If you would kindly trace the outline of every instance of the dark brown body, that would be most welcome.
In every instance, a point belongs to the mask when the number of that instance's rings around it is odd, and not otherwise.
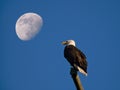
[[[86,57],[83,53],[83,52],[78,49],[74,46],[73,45],[69,45],[65,47],[64,52],[64,56],[73,67],[77,70],[78,70],[76,66],[80,67],[82,69],[87,73],[87,64],[88,66],[86,59]]]

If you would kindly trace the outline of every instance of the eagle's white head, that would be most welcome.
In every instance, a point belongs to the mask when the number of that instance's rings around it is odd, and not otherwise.
[[[68,41],[63,41],[62,44],[65,45],[71,45],[75,46],[75,41],[73,40],[66,40]]]

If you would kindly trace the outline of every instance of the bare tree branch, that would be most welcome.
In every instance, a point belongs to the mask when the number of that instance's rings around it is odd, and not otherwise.
[[[71,68],[70,73],[75,85],[77,89],[78,90],[84,90],[79,77],[77,74],[77,71],[73,68]]]

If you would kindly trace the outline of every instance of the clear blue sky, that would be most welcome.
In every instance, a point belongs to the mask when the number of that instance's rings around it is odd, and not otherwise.
[[[70,69],[70,66],[63,56],[64,45],[60,45],[62,41],[70,39],[74,39],[78,48],[80,49],[86,54],[88,63],[88,76],[86,77],[79,73],[80,78],[82,83],[85,90],[120,90],[120,1],[118,0],[1,0],[0,3],[0,43],[1,41],[0,48],[0,90],[76,90],[76,89],[69,73]],[[17,19],[23,14],[29,12],[34,12],[42,16],[44,22],[43,27],[41,31],[35,38],[30,41],[25,42],[20,40],[17,36],[15,32],[15,24]]]

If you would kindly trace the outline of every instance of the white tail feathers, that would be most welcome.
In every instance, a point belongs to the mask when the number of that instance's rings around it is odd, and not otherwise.
[[[87,74],[84,70],[77,66],[77,68],[80,72],[86,76],[87,76]]]

